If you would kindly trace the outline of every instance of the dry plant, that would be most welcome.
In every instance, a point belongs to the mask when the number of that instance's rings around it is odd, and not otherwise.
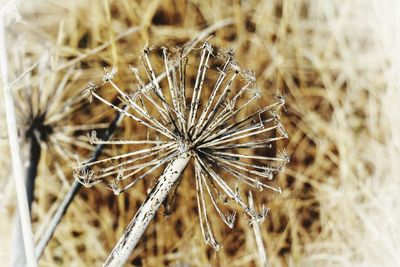
[[[233,47],[238,61],[254,71],[259,88],[278,89],[286,95],[285,114],[281,119],[290,137],[286,147],[292,161],[269,185],[284,188],[282,194],[253,194],[255,203],[266,203],[271,210],[260,228],[270,266],[398,266],[399,201],[398,164],[399,153],[398,88],[398,1],[359,0],[351,1],[302,0],[240,1],[172,1],[156,0],[148,1],[112,0],[64,1],[43,0],[33,2],[23,1],[20,6],[21,21],[8,25],[7,52],[10,56],[15,47],[24,46],[33,64],[47,51],[60,54],[60,60],[54,69],[64,71],[74,66],[83,73],[76,86],[80,88],[96,78],[106,65],[119,67],[114,82],[122,88],[135,88],[127,65],[139,65],[137,56],[146,42],[157,45],[181,46],[193,38],[204,28],[226,18],[232,18],[231,24],[214,32],[212,42],[215,47]],[[38,263],[42,266],[99,266],[112,249],[147,195],[148,188],[154,187],[154,182],[145,179],[130,190],[116,198],[111,190],[98,185],[88,190],[73,181],[71,166],[61,165],[62,179],[46,166],[55,162],[54,158],[43,157],[38,167],[32,218],[36,244],[48,227],[51,217],[58,210],[62,218]],[[238,215],[235,226],[232,230],[221,220],[215,220],[213,204],[208,202],[210,222],[220,245],[218,253],[203,242],[197,214],[195,184],[189,183],[196,175],[191,167],[186,169],[175,196],[179,209],[174,205],[163,210],[174,214],[166,217],[158,212],[129,258],[127,266],[255,266],[259,259],[253,225],[249,225],[247,217]],[[0,245],[0,263],[9,262],[12,219],[15,213],[15,195],[7,139],[3,132],[0,177]],[[114,140],[147,139],[147,130],[125,118],[114,132]],[[99,159],[132,151],[135,145],[106,145]],[[100,105],[88,105],[90,110],[103,118],[100,122],[111,123],[115,118],[115,112]],[[97,92],[113,104],[122,102],[115,91],[108,85]],[[15,61],[8,60],[11,83],[24,71]],[[91,118],[81,114],[68,119],[69,124],[92,123]],[[204,88],[200,102],[205,104],[211,92]],[[64,204],[68,193],[73,196],[67,211]],[[97,137],[104,141],[107,134],[98,130]],[[40,76],[35,70],[29,79],[38,80]],[[186,74],[194,79],[198,69]],[[163,173],[157,169],[152,176],[157,177]],[[160,87],[169,88],[166,78]],[[163,68],[163,64],[156,64],[157,72]],[[79,190],[74,191],[70,184],[78,185]],[[4,130],[6,126],[1,119],[0,128]],[[159,60],[160,54],[150,60]],[[140,29],[131,35],[134,28]]]
[[[281,96],[277,96],[277,102],[247,114],[243,114],[261,96],[255,85],[255,78],[250,71],[243,69],[235,62],[233,52],[222,50],[215,52],[209,43],[205,42],[199,50],[201,50],[197,73],[194,84],[187,82],[186,72],[188,65],[196,65],[183,55],[187,54],[184,48],[178,49],[178,55],[172,56],[164,46],[162,50],[165,70],[168,82],[168,90],[157,81],[154,66],[150,60],[151,49],[145,48],[141,56],[143,70],[150,81],[146,86],[138,68],[131,68],[139,85],[138,89],[130,93],[118,86],[113,80],[116,73],[116,67],[106,71],[101,87],[108,84],[117,91],[125,106],[129,106],[130,111],[110,102],[97,93],[97,84],[90,83],[86,93],[91,103],[95,98],[146,128],[147,140],[125,140],[107,141],[99,140],[94,132],[91,137],[92,144],[125,145],[135,145],[139,147],[127,153],[87,163],[81,163],[75,170],[75,178],[86,186],[91,186],[104,181],[113,192],[118,195],[133,186],[163,165],[167,165],[106,262],[105,266],[119,266],[125,263],[157,211],[168,195],[177,189],[182,174],[192,157],[194,162],[198,209],[201,228],[205,242],[218,251],[219,245],[213,234],[207,213],[205,193],[207,193],[216,210],[226,224],[232,229],[235,221],[235,213],[224,213],[220,205],[232,199],[248,214],[251,220],[258,223],[264,221],[267,211],[264,207],[259,214],[240,197],[239,185],[241,181],[261,191],[266,188],[281,192],[280,188],[275,188],[265,184],[265,180],[271,180],[274,173],[281,171],[289,159],[285,151],[279,152],[277,157],[253,154],[256,148],[271,149],[274,142],[288,137],[280,121],[278,112],[285,102]],[[200,108],[202,89],[212,88],[208,101]],[[111,166],[96,170],[92,167],[109,162]],[[155,107],[156,111],[150,113],[149,106]],[[219,63],[213,54],[218,52]],[[186,97],[192,98],[190,102],[186,104]],[[248,160],[258,160],[257,165]],[[243,85],[237,84],[241,77]]]

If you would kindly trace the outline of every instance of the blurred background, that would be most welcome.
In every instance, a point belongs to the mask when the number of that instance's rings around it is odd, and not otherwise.
[[[20,1],[17,16],[8,20],[6,39],[9,73],[18,113],[22,156],[27,167],[31,161],[32,144],[27,135],[33,114],[41,114],[46,110],[55,114],[50,120],[53,124],[82,125],[79,129],[46,131],[41,143],[32,213],[34,240],[38,241],[48,225],[50,219],[73,183],[72,170],[75,154],[88,158],[92,149],[85,134],[93,127],[103,130],[114,117],[114,112],[102,105],[91,105],[79,98],[88,81],[101,78],[104,66],[118,66],[118,82],[129,85],[131,81],[128,65],[137,63],[141,50],[147,45],[183,45],[213,25],[220,25],[206,35],[214,35],[210,41],[214,46],[232,48],[239,62],[254,72],[266,103],[275,92],[282,92],[286,98],[286,107],[280,116],[290,138],[283,145],[292,159],[283,172],[274,178],[274,184],[283,188],[282,195],[264,191],[255,196],[257,201],[265,203],[271,210],[261,229],[271,266],[400,266],[398,254],[400,250],[400,164],[400,111],[398,107],[400,102],[400,2],[372,0],[337,1],[315,0],[210,1],[190,0],[162,1],[98,0],[42,1]],[[257,252],[253,235],[245,215],[240,214],[235,229],[228,229],[218,217],[212,223],[223,248],[217,253],[203,243],[196,210],[195,191],[190,180],[191,175],[188,171],[177,193],[177,208],[167,219],[160,210],[131,256],[130,265],[135,266],[257,266]],[[148,181],[117,197],[103,186],[80,190],[58,227],[39,262],[39,266],[98,266],[102,264],[143,200],[152,182]],[[12,256],[12,237],[15,225],[16,200],[3,107],[0,111],[0,266],[9,266]],[[135,135],[135,128],[125,119],[115,134],[121,138]],[[61,84],[64,92],[54,100],[44,99]],[[113,154],[112,147],[106,153]]]

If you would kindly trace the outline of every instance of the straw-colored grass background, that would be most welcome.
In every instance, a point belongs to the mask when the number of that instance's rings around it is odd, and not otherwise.
[[[192,38],[207,26],[225,18],[233,18],[233,24],[215,32],[211,41],[213,45],[233,48],[240,63],[256,72],[258,86],[262,89],[265,99],[277,90],[285,93],[287,100],[286,111],[281,114],[290,137],[286,145],[291,161],[284,172],[274,179],[284,190],[280,196],[265,191],[256,195],[257,200],[264,201],[271,210],[262,230],[271,266],[399,266],[400,236],[400,188],[399,169],[400,150],[399,32],[400,5],[395,1],[328,1],[324,0],[216,1],[140,1],[84,0],[23,2],[20,6],[21,21],[11,23],[8,28],[7,42],[10,60],[11,81],[44,54],[58,55],[58,67],[85,53],[91,55],[75,66],[83,72],[76,84],[77,88],[102,75],[101,66],[116,65],[120,70],[118,81],[128,83],[127,65],[136,63],[140,52],[145,45],[182,44]],[[191,175],[188,171],[178,191],[177,208],[166,220],[160,211],[131,257],[133,265],[154,266],[256,266],[257,252],[252,232],[244,215],[240,213],[237,226],[229,231],[218,217],[213,217],[212,225],[223,247],[217,254],[202,242]],[[103,262],[144,198],[146,190],[151,184],[149,180],[117,198],[102,186],[82,190],[71,206],[40,261],[40,266],[98,266]],[[37,241],[72,180],[71,163],[62,161],[64,180],[54,170],[54,156],[46,152],[42,155],[33,212],[33,228]],[[0,193],[0,266],[6,266],[10,257],[12,225],[15,208],[15,193],[11,175],[4,119],[1,118]],[[113,114],[105,106],[97,105],[93,110],[104,115],[85,122],[91,124],[95,119],[110,120]],[[131,137],[136,133],[129,121],[125,121],[120,136]],[[141,26],[141,30],[117,41],[116,36],[130,27]],[[91,50],[107,42],[111,45],[92,55]],[[23,55],[23,63],[14,61],[17,52]]]

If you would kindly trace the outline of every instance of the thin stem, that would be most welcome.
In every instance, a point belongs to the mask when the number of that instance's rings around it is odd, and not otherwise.
[[[232,199],[243,208],[246,213],[254,220],[262,221],[264,219],[263,214],[259,214],[252,209],[246,205],[238,193],[239,192],[234,192],[224,180],[216,173],[214,171],[210,165],[204,161],[197,155],[195,155],[196,160],[200,163],[201,168],[203,168],[210,178],[212,178],[225,193],[226,195]]]
[[[69,206],[72,202],[74,198],[78,193],[82,186],[78,181],[74,181],[70,188],[68,192],[52,217],[50,222],[35,248],[35,253],[37,258],[39,259],[43,253],[48,243],[52,237],[58,225],[65,214]]]
[[[17,195],[18,207],[22,229],[25,251],[27,261],[29,266],[37,266],[36,260],[34,252],[34,247],[31,223],[24,180],[22,161],[20,157],[20,148],[18,140],[18,134],[15,113],[15,108],[13,102],[11,90],[8,80],[8,64],[7,60],[4,17],[4,13],[0,17],[0,61],[4,95],[5,102],[5,106],[8,134],[12,159],[13,171]]]
[[[262,129],[248,133],[242,134],[244,132],[250,131],[248,129],[239,132],[224,136],[224,137],[215,140],[211,142],[206,143],[202,145],[198,146],[199,148],[215,146],[220,144],[230,142],[247,137],[248,137],[275,130],[280,126],[276,125],[274,126]],[[256,127],[257,125],[253,128],[256,129],[260,127]],[[238,135],[241,134],[243,135]]]
[[[157,183],[139,209],[122,236],[112,251],[105,263],[104,266],[123,266],[145,231],[150,222],[153,218],[160,206],[166,198],[170,190],[177,181],[188,164],[190,157],[189,153],[183,153],[174,160],[170,162],[159,179]]]
[[[25,184],[26,182],[26,191],[29,210],[31,215],[32,211],[32,205],[34,197],[35,180],[36,180],[38,165],[40,158],[41,153],[41,149],[40,144],[35,136],[32,135],[29,139],[30,139],[30,143],[29,164],[26,173]],[[14,232],[13,248],[12,254],[13,252],[12,260],[13,266],[22,266],[26,264],[25,249],[23,241],[23,237],[21,234],[21,222],[19,217],[16,217],[15,223],[16,231]]]
[[[137,182],[141,180],[146,176],[161,166],[167,162],[171,161],[176,155],[176,153],[173,153],[173,154],[158,160],[158,163],[157,163],[150,169],[143,174],[138,177],[133,181],[126,186],[123,190],[124,191],[136,184]],[[132,173],[131,175],[133,175]]]
[[[201,229],[203,237],[205,242],[211,246],[215,251],[218,251],[220,247],[214,236],[209,220],[207,212],[207,207],[205,201],[204,195],[204,191],[201,179],[200,169],[196,163],[197,167],[195,172],[196,188],[197,196],[198,210]]]
[[[217,212],[220,216],[224,222],[228,227],[232,229],[233,228],[236,214],[236,212],[230,213],[232,214],[225,215],[218,206],[217,201],[216,203],[216,198],[212,192],[208,184],[204,173],[202,172],[200,167],[199,167],[197,161],[197,167],[199,174],[198,174],[201,178],[202,181],[205,186],[207,191],[214,206]]]
[[[268,260],[261,233],[260,227],[260,223],[255,221],[251,222],[255,238],[256,244],[258,251],[258,256],[259,266],[262,267],[268,267]],[[252,194],[253,193],[249,192],[248,197],[249,204],[250,208],[254,209],[254,204]]]
[[[132,100],[132,98],[127,95],[112,81],[109,82],[125,100],[130,104],[132,108],[142,116],[146,118],[147,120],[153,124],[153,126],[157,128],[167,132],[172,136],[174,135],[156,119],[153,117],[149,115],[149,113],[144,110]]]
[[[52,237],[57,227],[67,210],[69,206],[72,202],[74,198],[78,193],[82,186],[82,184],[75,180],[68,191],[60,205],[53,216],[45,232],[40,239],[35,249],[35,256],[39,259],[48,243]],[[123,116],[121,113],[117,113],[116,116],[112,122],[104,135],[103,140],[109,140],[117,128],[117,126],[121,123]],[[96,147],[89,162],[93,162],[97,160],[100,156],[104,147],[104,144],[100,144],[96,146]]]
[[[213,89],[208,102],[201,115],[200,116],[199,121],[195,130],[193,137],[193,140],[197,138],[198,133],[202,131],[204,126],[203,123],[210,109],[218,91],[226,76],[227,75],[226,70],[232,58],[233,57],[229,56],[226,61],[224,65],[220,71],[219,77],[218,78]]]
[[[200,100],[201,91],[203,84],[207,67],[207,65],[209,58],[211,54],[211,46],[206,42],[203,47],[203,48],[197,74],[193,92],[189,115],[188,120],[188,130],[191,130],[194,124],[198,107]]]
[[[128,117],[148,127],[149,128],[154,130],[169,138],[173,138],[172,139],[175,137],[169,135],[168,132],[165,132],[157,128],[138,117],[128,112],[126,109],[122,108],[119,107],[115,105],[98,95],[97,93],[93,92],[93,96],[108,106],[123,114],[123,115]]]

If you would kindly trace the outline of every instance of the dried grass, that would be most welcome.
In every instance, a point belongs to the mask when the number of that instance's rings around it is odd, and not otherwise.
[[[131,85],[127,65],[137,63],[139,53],[146,43],[179,45],[192,38],[204,27],[222,19],[232,17],[235,24],[215,32],[212,42],[217,46],[232,47],[239,61],[255,72],[258,84],[266,97],[278,89],[287,94],[287,113],[282,116],[290,138],[286,147],[292,159],[285,172],[274,180],[285,191],[280,195],[261,193],[254,196],[259,201],[265,201],[271,210],[261,229],[271,266],[400,266],[396,253],[400,250],[400,232],[397,223],[400,219],[398,165],[400,142],[398,107],[400,101],[399,84],[399,32],[394,26],[399,17],[399,4],[394,1],[327,1],[321,0],[251,1],[158,1],[39,1],[21,4],[20,12],[24,21],[9,26],[9,49],[11,82],[46,52],[61,56],[55,68],[62,69],[80,55],[83,59],[78,64],[83,76],[77,83],[77,88],[100,76],[103,65],[115,65],[119,67],[118,82]],[[178,192],[177,201],[182,204],[167,219],[159,212],[131,257],[133,265],[154,266],[256,266],[257,252],[251,226],[241,213],[235,229],[230,230],[219,220],[213,221],[214,231],[221,241],[222,248],[217,254],[203,243],[197,216],[193,174],[187,171]],[[103,262],[144,198],[147,190],[154,183],[148,180],[118,198],[102,186],[82,190],[72,204],[40,261],[40,266],[97,266]],[[52,166],[54,159],[50,153],[44,153],[41,158],[35,201],[33,205],[33,226],[36,241],[41,236],[50,218],[72,181],[72,167],[63,163],[61,178]],[[1,144],[0,215],[0,234],[1,238],[0,263],[9,260],[15,192],[11,183],[6,137],[2,134]],[[101,107],[88,110],[93,121],[88,121],[86,116],[72,118],[75,123],[109,122],[114,115]],[[126,120],[118,136],[127,139],[136,134],[136,129]],[[139,25],[143,29],[118,40],[118,34]],[[23,67],[14,60],[16,50],[22,51],[25,61]],[[100,51],[92,50],[105,43],[107,47]],[[41,77],[32,75],[32,83]],[[1,134],[5,126],[0,123]]]

